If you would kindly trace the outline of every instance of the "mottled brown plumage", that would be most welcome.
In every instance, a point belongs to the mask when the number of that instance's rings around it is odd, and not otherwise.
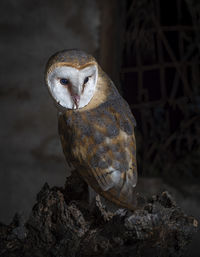
[[[136,151],[136,145],[134,133],[135,120],[126,101],[119,94],[113,83],[98,65],[98,76],[95,93],[90,102],[85,107],[78,109],[70,109],[60,112],[59,119],[59,132],[65,157],[69,165],[73,165],[88,184],[99,194],[118,205],[131,209],[135,209],[135,201],[134,188],[137,182]],[[88,65],[96,63],[94,58],[80,51],[67,51],[61,52],[53,56],[48,63],[47,68],[47,75],[56,65],[70,65],[79,69]]]

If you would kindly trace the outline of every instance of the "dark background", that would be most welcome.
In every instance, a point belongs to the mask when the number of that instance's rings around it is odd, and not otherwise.
[[[121,93],[130,105],[137,121],[136,136],[139,179],[138,188],[147,194],[154,194],[165,189],[169,190],[186,213],[199,219],[200,211],[200,197],[199,176],[200,153],[199,149],[200,133],[199,119],[200,105],[200,68],[199,64],[200,48],[200,2],[193,0],[170,0],[166,1],[156,0],[149,1],[145,0],[110,0],[79,0],[75,1],[69,0],[47,1],[31,0],[2,0],[0,4],[0,109],[1,120],[0,133],[1,138],[0,151],[1,160],[0,185],[0,220],[6,223],[10,222],[15,212],[23,212],[26,217],[35,201],[36,194],[46,181],[51,185],[63,186],[67,175],[71,172],[64,159],[57,131],[57,117],[56,110],[44,84],[44,68],[49,56],[58,50],[70,48],[80,48],[94,55],[104,69],[114,81]],[[200,235],[196,235],[188,251],[188,256],[199,256],[198,244]]]

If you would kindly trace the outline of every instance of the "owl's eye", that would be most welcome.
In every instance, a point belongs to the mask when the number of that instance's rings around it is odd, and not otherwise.
[[[62,85],[67,85],[69,82],[69,80],[64,78],[62,78],[61,77],[60,82]]]
[[[84,80],[84,84],[86,84],[88,82],[89,78],[90,77],[86,77]]]

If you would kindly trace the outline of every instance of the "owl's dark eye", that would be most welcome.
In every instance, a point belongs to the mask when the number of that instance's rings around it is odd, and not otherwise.
[[[86,77],[84,80],[84,84],[86,84],[88,82],[89,78],[90,77]]]
[[[61,77],[60,82],[62,85],[67,85],[69,82],[69,80],[64,78],[62,78]]]

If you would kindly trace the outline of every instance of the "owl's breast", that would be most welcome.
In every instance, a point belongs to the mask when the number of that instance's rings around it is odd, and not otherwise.
[[[78,113],[70,111],[59,117],[59,132],[63,149],[63,151],[67,160],[69,164],[73,164],[74,167],[79,168],[79,166],[84,164],[87,157],[87,151],[88,147],[92,142],[90,135],[91,135],[92,131],[91,127],[87,125],[87,121],[83,120],[82,121],[83,117],[78,114],[80,113]]]

